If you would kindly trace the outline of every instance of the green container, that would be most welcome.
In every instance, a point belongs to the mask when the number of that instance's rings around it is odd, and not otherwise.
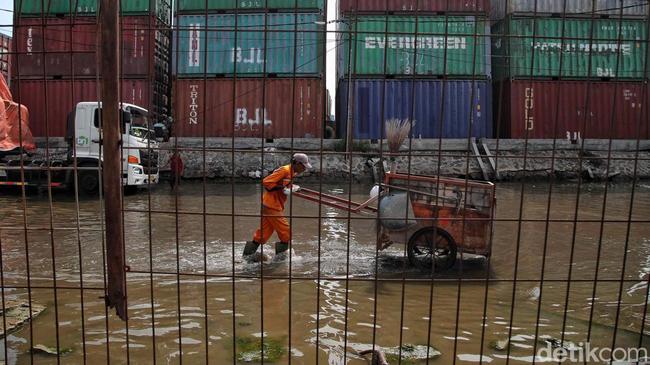
[[[62,14],[68,14],[84,16],[85,15],[92,16],[96,14],[98,9],[98,0],[15,0],[15,10],[22,16],[50,16]],[[170,24],[171,16],[171,0],[121,0],[121,13],[124,15],[129,15],[149,13],[155,13],[165,24]]]
[[[493,36],[494,72],[495,78],[561,77],[569,79],[594,78],[642,79],[647,78],[648,74],[644,75],[644,69],[648,54],[647,34],[648,30],[648,20],[585,19],[537,18],[525,18],[509,17],[493,26]]]
[[[343,30],[353,32],[344,34],[345,43],[339,48],[344,52],[339,52],[339,72],[347,74],[350,67],[354,69],[353,74],[358,76],[397,75],[415,75],[424,76],[443,75],[463,77],[489,77],[491,72],[489,24],[486,18],[467,16],[417,16],[360,16],[355,18],[349,18],[342,25]],[[354,40],[351,48],[356,57],[352,59],[352,64],[348,63],[348,54],[350,50],[350,36]]]
[[[240,76],[258,76],[265,73],[271,73],[287,76],[295,74],[305,76],[317,76],[322,73],[324,61],[323,57],[324,37],[323,27],[316,24],[324,19],[320,13],[279,13],[208,14],[206,31],[206,15],[190,14],[177,16],[178,30],[174,37],[175,49],[173,53],[173,59],[176,64],[175,69],[179,75],[200,77],[205,74],[210,75],[221,74],[230,75],[236,72]]]
[[[274,9],[324,9],[324,0],[207,0],[207,10],[246,10],[263,9],[267,8]],[[177,7],[180,12],[197,12],[206,10],[206,0],[177,0]]]

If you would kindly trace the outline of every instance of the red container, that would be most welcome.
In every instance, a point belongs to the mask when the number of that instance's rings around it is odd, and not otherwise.
[[[490,10],[489,0],[340,0],[340,13],[371,13],[394,12],[409,12],[452,13],[461,13],[478,15],[479,14],[487,14]]]
[[[12,45],[12,38],[4,34],[0,33],[0,72],[4,77],[7,83],[11,82],[9,76],[11,60],[12,57],[10,56]]]
[[[209,79],[204,82],[202,79],[181,79],[176,81],[173,89],[175,108],[175,131],[177,137],[203,137],[205,127],[205,137],[232,137],[234,132],[235,137],[262,137],[262,128],[266,138],[318,138],[322,135],[324,114],[323,105],[324,82],[319,79],[294,79],[274,79],[237,79],[235,89],[233,79]]]
[[[12,91],[15,101],[23,104],[28,108],[30,116],[30,127],[35,137],[43,137],[47,135],[51,137],[65,137],[67,114],[73,110],[77,103],[84,101],[98,101],[98,88],[102,87],[93,79],[87,80],[21,80],[12,85]],[[149,81],[141,79],[126,79],[122,81],[121,101],[134,104],[150,109],[149,101],[151,93]]]
[[[579,137],[583,139],[650,139],[650,125],[649,121],[650,94],[648,83],[620,82],[554,81],[513,80],[495,84],[494,100],[502,100],[501,109],[495,108],[495,117],[502,115],[501,123],[495,122],[501,136],[506,138],[551,139],[575,139]]]
[[[98,28],[95,18],[91,17],[63,18],[20,18],[14,27],[18,45],[17,49],[20,65],[13,72],[14,77],[19,74],[21,78],[53,76],[95,77],[97,72]],[[124,76],[135,77],[144,77],[155,73],[157,63],[162,67],[168,64],[169,37],[167,30],[157,28],[160,24],[155,17],[141,16],[121,17],[122,39],[121,72]]]

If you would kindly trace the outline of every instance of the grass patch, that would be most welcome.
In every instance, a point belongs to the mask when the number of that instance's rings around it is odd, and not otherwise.
[[[262,342],[259,338],[251,337],[243,337],[237,336],[235,340],[236,346],[237,361],[248,362],[276,362],[286,354],[286,350],[281,340],[264,337],[262,348],[260,346]]]

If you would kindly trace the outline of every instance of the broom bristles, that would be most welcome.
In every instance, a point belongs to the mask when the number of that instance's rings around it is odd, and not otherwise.
[[[403,120],[397,119],[391,119],[386,121],[386,135],[390,153],[395,153],[399,152],[400,147],[409,136],[411,129],[413,123],[408,119]]]

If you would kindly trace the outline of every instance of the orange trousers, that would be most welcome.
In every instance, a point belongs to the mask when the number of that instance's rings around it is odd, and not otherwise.
[[[290,227],[287,219],[283,216],[283,212],[263,207],[261,227],[256,232],[254,236],[254,241],[261,244],[267,243],[272,234],[276,231],[280,242],[289,243],[291,236]]]

